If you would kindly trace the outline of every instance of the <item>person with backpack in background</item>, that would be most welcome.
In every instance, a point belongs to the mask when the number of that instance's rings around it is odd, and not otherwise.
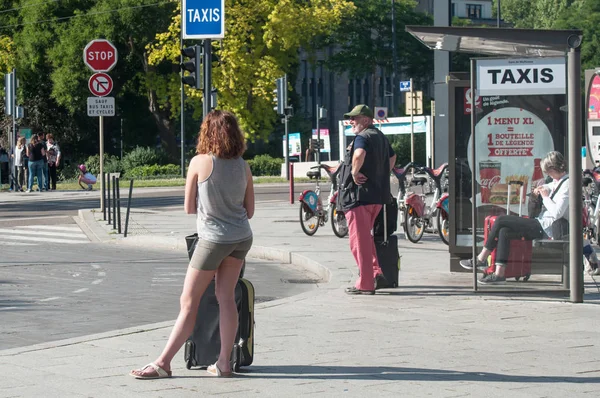
[[[373,295],[377,287],[379,280],[385,280],[377,256],[374,238],[371,232],[375,220],[384,204],[388,203],[390,196],[390,172],[395,163],[396,156],[387,138],[373,124],[373,113],[367,105],[362,104],[356,106],[349,112],[344,114],[344,118],[350,120],[352,131],[356,136],[347,152],[342,171],[340,171],[340,193],[338,200],[347,220],[350,245],[351,251],[359,269],[359,276],[354,286],[349,287],[344,291],[350,295]],[[346,166],[351,166],[349,171]]]
[[[53,134],[46,134],[47,143],[46,141],[47,149],[47,156],[48,174],[50,178],[50,190],[56,190],[57,176],[57,169],[60,165],[61,155],[60,149],[58,145],[54,140]]]

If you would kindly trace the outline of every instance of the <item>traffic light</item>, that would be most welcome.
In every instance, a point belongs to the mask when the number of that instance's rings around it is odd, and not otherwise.
[[[285,77],[281,77],[276,80],[276,89],[272,92],[274,92],[274,98],[276,106],[273,108],[277,113],[279,115],[285,115],[285,109],[287,105],[287,83]]]
[[[181,55],[190,59],[181,63],[180,67],[183,72],[187,71],[190,74],[182,76],[182,82],[197,89],[203,89],[202,66],[202,47],[198,45],[193,45],[195,46],[188,47],[181,50]]]

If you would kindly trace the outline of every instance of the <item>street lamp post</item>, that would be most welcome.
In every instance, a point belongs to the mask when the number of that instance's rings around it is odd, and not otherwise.
[[[497,0],[497,27],[500,28],[501,18],[501,11],[500,0]]]

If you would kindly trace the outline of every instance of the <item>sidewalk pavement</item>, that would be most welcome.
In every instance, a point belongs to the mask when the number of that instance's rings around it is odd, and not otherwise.
[[[211,378],[204,370],[186,370],[182,350],[172,362],[174,378],[142,382],[127,376],[128,372],[155,359],[164,346],[173,322],[148,325],[78,338],[0,351],[0,397],[183,397],[216,395],[276,397],[311,395],[333,397],[389,396],[434,397],[482,396],[491,397],[591,397],[600,395],[600,297],[589,284],[584,304],[569,304],[564,298],[473,293],[471,287],[472,274],[450,273],[447,247],[433,237],[415,245],[401,238],[399,243],[402,265],[399,288],[381,290],[374,296],[348,296],[342,290],[356,278],[356,268],[348,246],[348,240],[335,237],[329,224],[321,227],[312,238],[303,234],[298,221],[298,204],[258,203],[256,215],[251,221],[255,237],[251,257],[271,259],[296,265],[318,275],[324,281],[315,290],[296,296],[256,305],[255,350],[254,364],[232,379]],[[81,224],[94,239],[114,244],[130,244],[184,251],[184,236],[195,230],[195,219],[174,208],[161,211],[136,209],[132,213],[130,235],[126,239],[113,235],[97,210],[80,211]]]

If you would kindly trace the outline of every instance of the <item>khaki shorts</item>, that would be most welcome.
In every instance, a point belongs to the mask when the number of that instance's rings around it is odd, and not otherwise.
[[[200,239],[199,238],[190,262],[190,266],[199,270],[210,271],[217,270],[223,260],[227,257],[233,257],[242,260],[245,258],[252,245],[253,239],[251,236],[250,238],[244,241],[236,243],[215,243]]]

